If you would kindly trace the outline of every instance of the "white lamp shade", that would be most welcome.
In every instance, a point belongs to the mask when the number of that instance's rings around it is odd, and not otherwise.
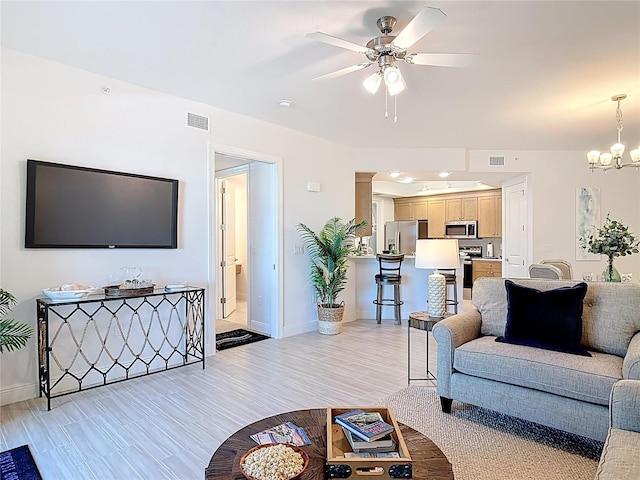
[[[625,149],[625,145],[624,145],[620,143],[615,143],[617,144],[612,145],[610,149],[612,156],[618,158],[616,157],[621,157],[624,153]]]
[[[636,163],[640,162],[640,147],[636,148],[638,149],[634,149],[630,151],[630,155],[632,162]]]
[[[368,92],[375,94],[378,90],[381,84],[382,80],[382,76],[380,72],[375,72],[369,76],[364,80],[363,85]]]
[[[459,248],[457,239],[431,239],[425,240],[423,239],[416,242],[416,246],[415,267],[427,269],[454,269],[459,268],[460,264]]]
[[[600,161],[603,166],[607,166],[611,164],[612,159],[612,155],[609,153],[602,153],[600,156]]]
[[[596,164],[598,161],[600,156],[600,152],[596,150],[593,150],[587,153],[587,157],[589,164]]]

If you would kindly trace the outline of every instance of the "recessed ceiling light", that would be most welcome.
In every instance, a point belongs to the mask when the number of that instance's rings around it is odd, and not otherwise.
[[[439,175],[440,178],[447,178],[450,174],[450,172],[440,172]]]
[[[281,99],[277,101],[279,106],[287,108],[291,106],[292,102],[291,100],[287,99]]]
[[[400,176],[400,172],[392,172],[388,175],[392,178],[396,178]]]
[[[414,178],[412,177],[406,177],[399,180],[397,181],[400,183],[412,183],[414,182]]]

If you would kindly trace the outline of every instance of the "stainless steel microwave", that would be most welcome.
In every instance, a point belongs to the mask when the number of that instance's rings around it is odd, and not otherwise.
[[[473,238],[478,238],[477,233],[477,221],[451,221],[449,222],[445,222],[445,237],[448,238],[466,239]]]

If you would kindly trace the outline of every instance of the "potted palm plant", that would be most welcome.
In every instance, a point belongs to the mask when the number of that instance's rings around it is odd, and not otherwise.
[[[16,299],[12,294],[0,288],[0,353],[7,351],[17,350],[25,346],[32,333],[32,328],[28,325],[10,318],[4,318],[16,304]]]
[[[325,334],[337,334],[341,332],[344,309],[344,302],[338,303],[337,298],[340,292],[344,290],[347,280],[348,256],[356,252],[355,239],[357,231],[366,225],[365,221],[356,224],[354,219],[344,223],[339,217],[333,217],[325,223],[320,231],[316,233],[307,226],[301,223],[297,224],[297,229],[302,239],[311,261],[310,278],[316,294],[318,313],[318,332]]]
[[[595,235],[589,235],[580,238],[581,246],[591,253],[598,254],[602,254],[608,256],[608,263],[603,273],[604,280],[611,282],[620,282],[621,278],[620,273],[613,264],[614,259],[619,256],[624,256],[639,252],[639,248],[640,242],[636,238],[622,222],[610,219],[608,214],[604,225],[596,231]]]

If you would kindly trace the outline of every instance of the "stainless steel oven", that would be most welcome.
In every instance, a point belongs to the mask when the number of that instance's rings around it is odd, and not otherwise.
[[[477,238],[477,221],[452,221],[448,222],[445,222],[445,238],[469,239],[473,239]]]

